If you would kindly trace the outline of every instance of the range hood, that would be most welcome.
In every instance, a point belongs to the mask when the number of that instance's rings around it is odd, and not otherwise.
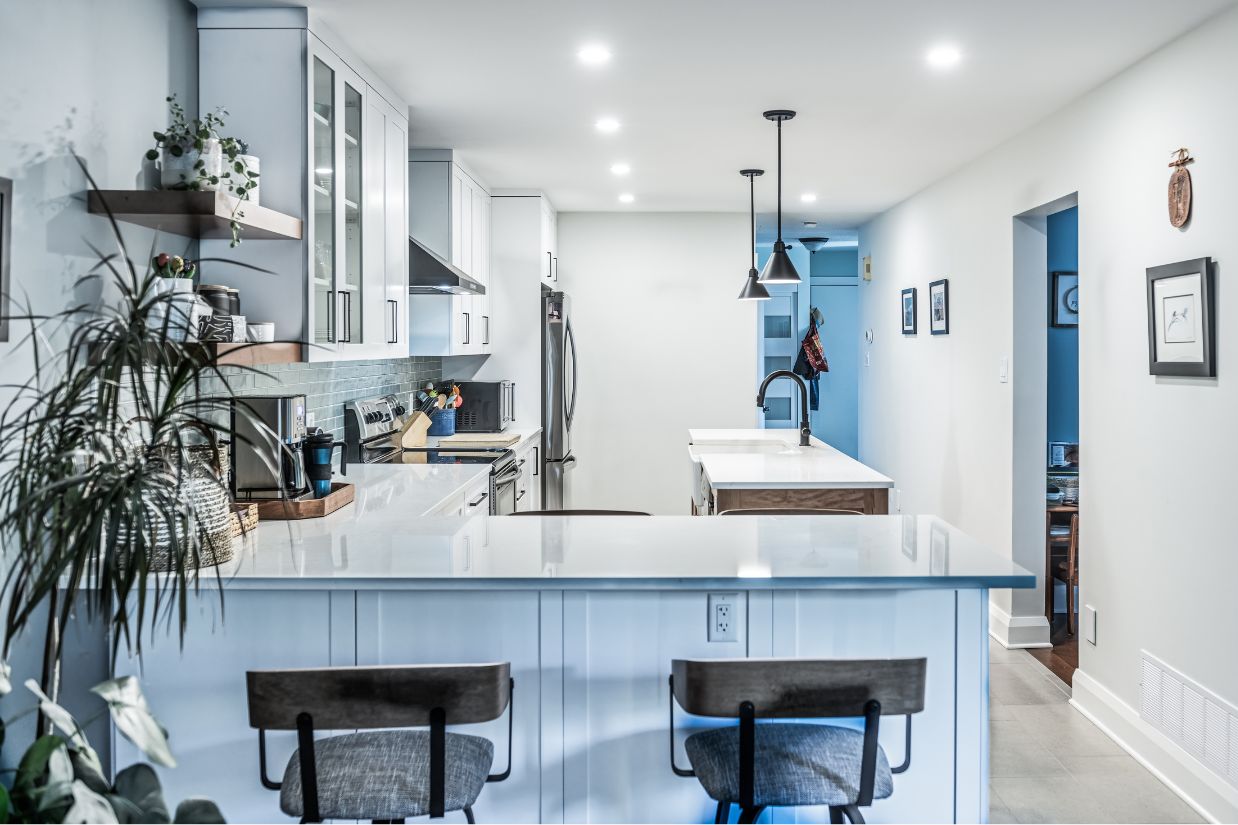
[[[409,294],[485,294],[485,287],[481,284],[410,236],[409,241]]]

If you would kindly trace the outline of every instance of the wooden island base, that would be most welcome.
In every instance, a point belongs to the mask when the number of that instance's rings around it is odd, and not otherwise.
[[[764,489],[731,488],[714,490],[712,513],[719,514],[729,510],[754,509],[831,509],[854,510],[867,515],[886,515],[889,511],[889,490],[884,488],[812,489]]]

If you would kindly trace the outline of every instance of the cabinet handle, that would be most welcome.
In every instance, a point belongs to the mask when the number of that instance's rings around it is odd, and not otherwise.
[[[558,261],[557,257],[552,257],[552,279],[556,284],[558,280]]]
[[[547,251],[548,260],[547,265],[547,280],[550,281],[553,279],[553,252]]]
[[[394,300],[388,299],[387,303],[391,306],[391,325],[392,333],[387,342],[392,344],[399,343],[399,306],[398,301]]]
[[[536,446],[534,448],[534,469],[533,474],[535,477],[540,474],[539,469],[540,468],[539,451],[540,447]]]
[[[512,422],[516,421],[514,399],[515,388],[516,384],[514,382],[509,385],[509,418]]]
[[[516,497],[516,501],[520,501],[526,494],[527,490],[523,490],[518,493]]]
[[[462,314],[464,321],[464,337],[462,343],[464,345],[468,345],[470,341],[471,326],[470,313],[464,311]]]
[[[483,339],[482,344],[487,346],[490,342],[490,321],[489,316],[483,316]]]
[[[481,493],[477,498],[470,502],[469,502],[468,506],[471,508],[477,507],[488,497],[489,493]]]
[[[338,296],[334,290],[327,290],[328,302],[328,316],[327,341],[332,343],[336,340],[337,306]]]
[[[346,343],[351,343],[351,314],[350,310],[351,302],[351,293],[346,291],[341,291],[340,294],[343,304],[343,322],[342,324],[343,334],[339,342]]]

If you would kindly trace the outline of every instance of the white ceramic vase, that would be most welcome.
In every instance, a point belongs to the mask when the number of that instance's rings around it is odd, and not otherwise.
[[[204,142],[204,150],[200,153],[194,149],[190,149],[177,156],[170,153],[166,147],[162,150],[161,165],[161,186],[165,189],[184,189],[201,174],[208,177],[213,176],[217,178],[222,172],[222,151],[219,141],[215,139],[209,139]],[[199,188],[214,191],[219,185],[203,182]],[[201,170],[194,169],[200,157],[205,164]]]
[[[194,339],[191,333],[195,324],[194,307],[197,297],[193,290],[193,280],[189,278],[179,278],[159,277],[154,280],[154,288],[164,296],[152,309],[150,319],[152,326],[157,330],[162,330],[165,317],[167,319],[166,334],[168,340],[178,342]]]

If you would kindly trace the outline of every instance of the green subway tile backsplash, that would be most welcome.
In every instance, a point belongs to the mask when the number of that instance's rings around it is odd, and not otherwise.
[[[440,381],[442,372],[442,359],[429,357],[412,357],[400,359],[269,365],[262,367],[263,375],[236,368],[226,367],[222,369],[235,395],[267,395],[302,394],[306,396],[307,412],[313,416],[313,425],[342,438],[344,425],[343,406],[346,401],[394,393],[407,393],[428,381]],[[221,393],[224,388],[220,382],[213,379],[203,382],[203,394]]]

